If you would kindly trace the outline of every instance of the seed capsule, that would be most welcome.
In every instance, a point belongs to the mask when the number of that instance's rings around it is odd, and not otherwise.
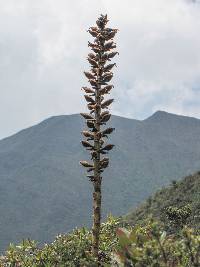
[[[113,149],[114,145],[110,144],[106,145],[103,149],[102,147],[101,151],[109,151]]]
[[[109,163],[109,159],[108,158],[104,158],[104,159],[100,161],[100,167],[105,169],[106,168],[108,167]]]
[[[105,111],[101,113],[100,118],[100,119],[104,117],[103,116],[107,115],[108,113],[109,115],[109,111]]]
[[[107,158],[103,158],[100,162],[101,163],[109,161],[109,158],[105,157]]]
[[[101,34],[100,35],[99,33],[98,38],[100,42],[104,42],[105,40],[105,36]]]
[[[86,122],[88,127],[90,128],[94,128],[95,126],[94,122],[90,120],[86,120],[88,121]]]
[[[92,103],[94,104],[95,102],[93,98],[87,95],[84,95],[85,98],[87,102]]]
[[[111,42],[107,42],[104,46],[104,51],[109,51],[111,49],[116,48],[116,46],[114,42],[112,40]]]
[[[103,108],[101,109],[108,108],[108,106],[115,100],[113,99],[109,99],[105,101],[101,104],[101,108]]]
[[[108,42],[108,40],[113,39],[116,34],[118,30],[117,29],[113,29],[115,30],[111,30],[109,33],[107,30],[107,33],[105,37],[107,38],[105,38]]]
[[[82,87],[82,88],[85,92],[86,93],[91,94],[89,93],[94,94],[95,92],[95,91],[87,87]]]
[[[116,55],[118,54],[119,56],[119,53],[117,52],[112,52],[108,54],[108,59],[112,58]]]
[[[93,116],[89,115],[91,114],[84,113],[80,113],[81,117],[82,116],[86,119],[90,120],[94,120]]]
[[[109,94],[110,90],[115,86],[112,85],[109,85],[105,86],[106,87],[100,89],[99,91],[100,95]]]
[[[99,71],[99,68],[91,68],[91,70],[96,76]]]
[[[91,128],[92,130],[92,132],[96,132],[97,130],[95,126],[94,122],[88,120],[87,123],[88,128]]]
[[[93,164],[89,163],[86,161],[80,161],[80,164],[85,167],[93,167]]]
[[[105,130],[101,132],[102,137],[107,137],[107,135],[112,133],[115,129],[116,128],[109,128],[105,129]]]
[[[89,81],[92,86],[93,87],[97,87],[98,86],[98,82],[97,84],[96,80],[92,79],[90,80]]]
[[[106,72],[111,70],[115,65],[116,67],[116,63],[112,63],[114,64],[108,64],[108,65],[104,67],[104,71]]]
[[[106,53],[104,55],[103,54],[101,58],[104,62],[105,61],[108,59],[108,54]]]
[[[99,29],[96,27],[91,27],[89,28],[93,31],[97,31]]]
[[[81,142],[84,147],[92,149],[94,147],[87,141],[81,141]]]
[[[92,43],[88,41],[88,46],[92,48],[96,47],[100,47],[96,44]]]
[[[96,56],[94,55],[96,54],[90,53],[88,55],[89,58],[94,60]]]
[[[82,131],[82,134],[87,138],[94,138],[94,134],[92,132],[86,131]]]
[[[89,58],[87,58],[88,61],[92,66],[97,67],[98,67],[98,63],[93,59]]]
[[[99,90],[100,95],[103,95],[107,93],[107,90],[104,88],[103,88]]]
[[[112,114],[105,114],[102,118],[100,122],[104,124],[110,119],[111,115]]]
[[[98,31],[96,30],[89,29],[88,31],[93,37],[97,37],[98,33]]]
[[[96,22],[97,26],[101,29],[103,28],[105,24],[103,20],[102,19],[98,19]]]
[[[89,72],[84,72],[85,76],[89,79],[95,79],[95,76],[93,75]]]
[[[88,109],[93,111],[95,106],[96,105],[90,104],[87,105]],[[92,114],[91,112],[90,114]]]
[[[112,79],[113,75],[112,73],[107,73],[102,77],[102,81],[105,82],[103,83],[108,82]]]
[[[100,48],[96,47],[93,47],[92,49],[95,53],[99,53],[100,52]]]
[[[89,110],[91,110],[90,114],[92,114],[95,110],[99,110],[100,106],[97,104],[89,104],[87,105]]]

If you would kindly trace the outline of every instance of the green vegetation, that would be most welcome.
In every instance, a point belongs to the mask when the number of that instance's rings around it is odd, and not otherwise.
[[[200,235],[198,235],[191,229],[185,227],[177,234],[169,234],[161,227],[159,223],[151,221],[146,225],[142,227],[139,226],[135,227],[128,231],[125,229],[118,229],[119,243],[114,258],[117,263],[113,266],[142,267],[146,266],[153,267],[200,267]]]
[[[199,214],[200,200],[199,196],[200,174],[196,173],[183,179],[181,182],[174,182],[168,187],[157,192],[154,196],[150,198],[139,208],[133,213],[126,216],[127,220],[120,218],[117,219],[110,216],[106,222],[101,225],[99,254],[100,266],[111,267],[143,267],[147,266],[154,267],[200,267],[200,244],[199,221]],[[0,260],[0,267],[61,267],[96,266],[96,261],[92,254],[92,231],[85,228],[80,229],[75,229],[72,233],[57,236],[55,241],[42,247],[37,246],[35,242],[28,240],[23,242],[19,245],[11,245],[4,255]]]
[[[72,233],[65,235],[61,235],[57,236],[54,242],[39,249],[34,241],[25,241],[20,244],[16,246],[12,245],[10,247],[7,251],[4,258],[3,256],[0,262],[1,264],[0,266],[21,267],[21,266],[26,267],[48,267],[57,266],[62,267],[66,266],[70,267],[85,266],[92,266],[95,264],[95,260],[92,256],[91,250],[92,248],[92,232],[84,228],[80,229],[75,229]],[[110,217],[107,222],[101,225],[100,246],[99,251],[100,259],[102,263],[109,263],[111,259],[110,258],[111,252],[114,247],[117,243],[116,230],[120,225],[119,220]]]
[[[149,198],[140,206],[133,212],[128,214],[125,218],[130,224],[140,223],[150,216],[157,220],[159,220],[165,224],[166,229],[172,227],[175,231],[179,228],[181,228],[185,225],[187,225],[198,230],[200,229],[200,172],[198,172],[193,175],[187,176],[183,180],[179,181],[173,181],[169,187],[157,191],[155,195]]]
[[[191,229],[185,227],[177,234],[168,234],[159,223],[150,220],[142,227],[138,225],[133,227],[128,225],[123,226],[121,222],[117,219],[110,217],[106,223],[102,224],[101,228],[100,243],[100,261],[99,266],[103,266],[107,267],[114,266],[118,267],[133,266],[144,267],[142,266],[163,267],[198,267],[200,263],[200,235],[198,235]],[[34,241],[25,241],[17,246],[10,246],[5,255],[0,261],[0,267],[61,267],[96,266],[96,262],[91,252],[92,246],[92,233],[84,228],[74,230],[71,234],[65,235],[59,235],[52,244],[46,245],[42,248],[38,248]]]

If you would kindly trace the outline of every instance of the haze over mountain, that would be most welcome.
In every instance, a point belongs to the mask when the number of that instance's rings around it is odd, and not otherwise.
[[[66,232],[77,226],[90,226],[91,218],[91,195],[92,186],[85,176],[83,168],[79,165],[79,161],[88,158],[88,154],[84,150],[80,144],[81,136],[80,132],[84,126],[84,122],[79,115],[68,115],[49,118],[39,124],[0,141],[0,212],[1,216],[0,225],[0,234],[1,238],[0,249],[2,250],[11,242],[17,242],[24,238],[29,238],[44,242],[52,240],[55,235],[62,232]],[[111,162],[110,167],[105,173],[103,183],[103,206],[104,216],[110,212],[115,215],[123,215],[162,186],[168,184],[172,179],[176,179],[198,170],[200,165],[200,120],[198,119],[170,114],[166,112],[158,111],[146,120],[141,121],[114,116],[112,117],[111,124],[117,129],[109,141],[117,146],[110,154]]]

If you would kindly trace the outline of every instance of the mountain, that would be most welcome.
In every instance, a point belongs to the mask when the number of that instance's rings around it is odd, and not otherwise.
[[[132,224],[138,223],[143,221],[150,216],[153,216],[156,220],[160,220],[166,225],[168,221],[166,214],[166,210],[170,207],[176,208],[179,210],[184,209],[186,211],[185,207],[189,207],[189,211],[188,216],[186,222],[189,226],[193,228],[200,229],[200,172],[185,177],[180,181],[174,181],[167,187],[165,187],[157,191],[154,195],[150,197],[142,204],[136,209],[128,214],[125,218],[126,221]]]
[[[79,165],[79,161],[89,158],[80,143],[82,138],[80,132],[85,127],[83,119],[78,115],[65,115],[50,118],[35,126],[31,127],[0,141],[0,212],[1,216],[0,223],[0,249],[3,250],[11,242],[17,242],[27,237],[43,242],[51,241],[56,234],[69,231],[73,228],[91,224],[92,196],[92,186],[85,176],[83,168]],[[198,170],[200,165],[200,120],[193,118],[176,115],[158,111],[146,120],[141,121],[113,116],[110,124],[117,128],[110,141],[117,146],[110,154],[111,162],[110,167],[106,170],[103,181],[103,218],[110,212],[114,215],[121,215],[127,213],[131,208],[136,206],[163,185],[167,185],[170,181],[191,173]]]

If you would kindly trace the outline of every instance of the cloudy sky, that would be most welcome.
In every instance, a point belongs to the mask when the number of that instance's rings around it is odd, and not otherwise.
[[[86,58],[88,51],[87,42],[90,37],[86,30],[94,24],[98,15],[107,13],[110,19],[110,26],[120,30],[116,39],[120,56],[116,59],[118,67],[115,71],[115,77],[113,81],[115,85],[113,92],[115,103],[112,109],[114,114],[143,120],[157,110],[163,110],[174,113],[200,117],[200,1],[188,0],[74,0],[0,0],[0,138],[10,135],[21,129],[32,125],[52,115],[79,113],[85,109],[81,87],[87,84],[82,72],[88,69]]]

